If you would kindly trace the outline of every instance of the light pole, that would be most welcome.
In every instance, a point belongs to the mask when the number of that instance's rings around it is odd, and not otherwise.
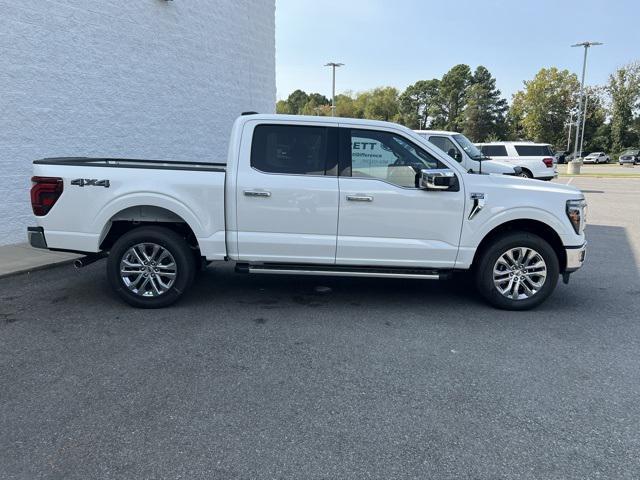
[[[578,152],[580,144],[580,122],[582,113],[584,90],[585,74],[586,70],[587,56],[588,49],[593,46],[604,45],[600,42],[594,42],[587,41],[571,45],[571,47],[584,47],[584,52],[582,74],[577,118],[576,127],[576,135],[574,153],[574,160],[577,165]],[[573,173],[573,166],[570,166],[571,173]],[[574,173],[579,173],[579,166],[576,172]],[[586,115],[586,108],[585,110],[585,117]]]
[[[580,157],[582,157],[583,151],[584,136],[586,121],[587,111],[588,99],[588,95],[585,94],[584,105],[584,112],[582,126],[580,145],[579,152]]]
[[[566,156],[567,154],[568,156],[571,143],[571,134],[573,123],[573,113],[570,113],[569,121],[568,123],[569,129],[568,134],[568,138],[566,152]]]
[[[332,104],[331,108],[332,112],[332,116],[335,116],[335,112],[336,106],[335,102],[336,98],[335,91],[335,80],[336,68],[340,67],[344,65],[343,63],[330,62],[324,65],[332,67]]]

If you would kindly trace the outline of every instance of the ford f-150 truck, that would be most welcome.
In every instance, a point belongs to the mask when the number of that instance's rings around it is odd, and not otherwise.
[[[573,187],[513,177],[472,173],[417,133],[393,123],[354,119],[252,114],[241,115],[233,125],[225,164],[98,158],[54,158],[35,161],[31,201],[38,226],[28,228],[30,243],[35,247],[87,254],[78,264],[87,264],[106,255],[108,282],[125,301],[136,307],[153,308],[171,305],[189,289],[197,269],[209,261],[232,261],[238,272],[264,274],[324,275],[436,279],[446,277],[457,271],[472,270],[479,292],[497,308],[524,310],[538,305],[552,293],[561,274],[565,280],[583,264],[586,245],[584,232],[586,203],[583,194]]]

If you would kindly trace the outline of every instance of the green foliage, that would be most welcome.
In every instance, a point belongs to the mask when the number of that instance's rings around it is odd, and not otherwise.
[[[634,123],[634,113],[637,113],[640,99],[640,63],[633,63],[618,69],[610,75],[607,87],[608,92],[611,97],[611,137],[612,149],[617,152],[638,141],[638,131],[632,127],[637,126],[637,118]]]
[[[529,140],[550,143],[554,145],[562,145],[566,138],[567,130],[565,126],[570,113],[577,103],[577,96],[580,86],[576,75],[566,70],[562,70],[552,67],[548,69],[542,68],[532,80],[524,82],[525,89],[514,94],[511,108],[510,125],[512,137],[521,137],[522,133]]]
[[[291,93],[286,100],[281,100],[276,103],[276,112],[282,114],[307,115],[325,115],[330,114],[330,110],[328,113],[326,107],[331,103],[325,96],[318,93],[313,93],[309,94],[299,89]]]
[[[412,129],[426,129],[428,124],[431,109],[435,107],[435,102],[439,93],[439,80],[434,79],[430,80],[421,80],[410,86],[399,96],[399,108],[402,123]]]
[[[375,119],[398,122],[412,129],[436,128],[463,132],[475,142],[507,139],[539,141],[552,144],[561,151],[567,148],[568,123],[570,118],[576,119],[580,86],[576,75],[554,67],[541,69],[532,79],[524,82],[524,88],[514,94],[509,107],[496,86],[496,80],[484,66],[478,66],[473,73],[468,65],[460,64],[453,67],[439,79],[421,80],[409,86],[401,93],[394,87],[381,87],[359,93],[345,92],[336,96],[336,115],[342,117]],[[640,63],[632,63],[617,70],[610,77],[607,86],[586,88],[587,104],[583,152],[600,151],[617,153],[640,142]],[[277,101],[276,111],[283,114],[332,115],[330,100],[325,95],[295,90],[286,100]],[[571,133],[571,151],[575,141],[575,125]]]
[[[432,112],[434,119],[434,127],[455,131],[461,131],[464,119],[463,112],[466,104],[467,90],[472,83],[473,79],[469,65],[460,64],[453,67],[446,73],[443,76],[439,83],[438,95]]]
[[[474,142],[486,141],[489,137],[498,138],[505,132],[505,113],[508,108],[506,100],[502,98],[501,93],[496,87],[496,81],[484,66],[478,66],[473,75],[471,84],[465,95],[466,105],[463,114],[463,133]]]

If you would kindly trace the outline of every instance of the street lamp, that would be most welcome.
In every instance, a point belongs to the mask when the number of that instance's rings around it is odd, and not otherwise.
[[[576,133],[574,153],[574,162],[578,157],[578,151],[580,147],[580,123],[583,105],[584,87],[588,48],[604,44],[600,42],[594,42],[587,41],[571,45],[571,47],[584,47],[584,52],[582,73],[580,95],[578,107],[578,112],[576,126]],[[583,119],[583,125],[586,118],[586,107],[584,113],[585,119]],[[574,166],[571,166],[570,170],[573,170]],[[579,170],[574,173],[579,173]]]
[[[336,98],[335,91],[335,78],[336,68],[340,67],[345,65],[342,63],[330,62],[324,65],[332,67],[332,104],[331,108],[332,112],[332,116],[335,116],[335,112],[336,106],[335,102]]]
[[[587,111],[588,99],[588,95],[585,94],[584,101],[584,112],[582,125],[581,138],[579,152],[581,158],[583,154],[584,135],[586,122]]]

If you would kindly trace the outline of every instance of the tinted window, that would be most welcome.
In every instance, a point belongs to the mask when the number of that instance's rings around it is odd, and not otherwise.
[[[451,157],[455,159],[460,162],[462,158],[458,149],[455,145],[449,138],[441,136],[430,136],[429,141]],[[458,154],[458,158],[456,158],[456,154]]]
[[[351,176],[356,177],[362,177],[377,178],[399,186],[416,188],[419,177],[421,169],[440,168],[446,168],[446,166],[428,153],[402,137],[390,133],[370,130],[351,130]]]
[[[545,145],[515,145],[515,148],[519,156],[549,156],[553,155],[549,147]]]
[[[259,125],[254,130],[251,154],[251,166],[261,171],[269,173],[293,174],[324,175],[326,166],[328,137],[328,128],[284,125]]]
[[[483,154],[490,157],[503,156],[508,156],[505,145],[485,145],[480,148]]]

